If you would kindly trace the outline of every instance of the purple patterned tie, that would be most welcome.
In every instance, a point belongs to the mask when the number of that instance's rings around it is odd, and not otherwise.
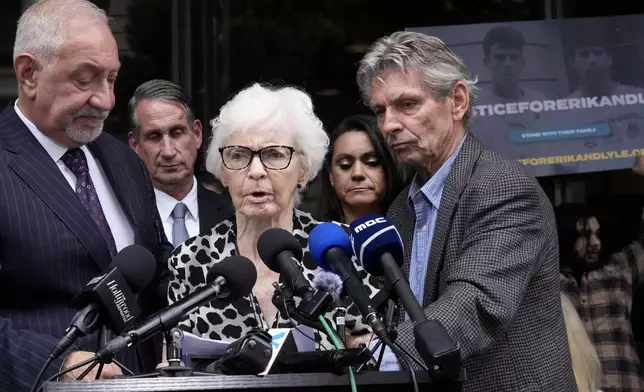
[[[83,151],[79,148],[75,148],[67,151],[61,159],[69,169],[73,172],[77,179],[75,190],[77,196],[97,226],[108,246],[110,252],[113,257],[116,253],[116,246],[110,229],[105,217],[93,183],[90,176],[85,155]]]

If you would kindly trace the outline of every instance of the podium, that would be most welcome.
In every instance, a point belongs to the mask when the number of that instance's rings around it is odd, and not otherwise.
[[[44,385],[44,392],[115,392],[130,391],[134,392],[209,391],[230,391],[259,392],[294,391],[319,392],[344,391],[350,391],[348,374],[340,375],[325,373],[303,373],[301,374],[281,374],[261,376],[230,376],[224,375],[181,377],[147,378],[124,378],[109,380],[57,382],[49,382]],[[358,391],[369,392],[402,392],[413,391],[413,386],[409,372],[366,372],[355,375]],[[450,392],[460,390],[460,384],[457,389],[436,386],[431,383],[428,373],[419,371],[415,373],[420,390],[445,391]]]

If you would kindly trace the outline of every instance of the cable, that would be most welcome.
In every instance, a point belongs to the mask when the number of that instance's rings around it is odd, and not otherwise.
[[[317,317],[324,328],[326,333],[335,345],[336,349],[340,350],[344,348],[344,345],[341,340],[337,337],[332,328],[328,324],[325,318],[321,315]],[[349,378],[352,392],[357,392],[357,387],[353,370],[350,366],[349,369]]]
[[[86,360],[78,363],[55,374],[46,380],[45,382],[49,382],[65,374],[90,364],[98,360],[98,356],[93,356],[93,357]],[[38,391],[42,390],[44,386],[44,382],[38,389]]]
[[[412,359],[416,364],[424,370],[427,371],[429,370],[425,364],[420,361],[422,360],[420,360],[412,354],[401,345],[398,342],[394,341],[393,344],[398,350],[403,352],[407,357]],[[393,352],[393,346],[392,348],[391,346],[392,350]]]
[[[400,347],[396,344],[390,346],[391,349],[393,353],[401,359],[409,370],[411,376],[414,389],[414,392],[418,392],[419,390],[417,381],[414,370],[410,364],[407,358],[399,348]],[[413,358],[413,356],[410,357]]]
[[[46,371],[54,360],[53,357],[49,356],[43,366],[40,370],[30,390],[30,392],[35,392],[38,390],[38,386],[40,382]]]

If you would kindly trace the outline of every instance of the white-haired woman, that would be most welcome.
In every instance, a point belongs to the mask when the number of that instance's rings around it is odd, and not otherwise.
[[[309,181],[315,178],[323,163],[329,140],[320,121],[314,114],[311,99],[306,93],[292,87],[274,88],[255,84],[239,93],[222,108],[219,116],[212,121],[213,135],[207,154],[206,167],[229,190],[235,210],[234,215],[216,225],[208,235],[195,237],[180,245],[172,254],[169,263],[173,276],[169,289],[169,302],[173,303],[203,286],[208,269],[215,263],[230,255],[237,254],[247,257],[255,263],[258,275],[252,294],[231,304],[225,304],[215,301],[197,310],[180,324],[184,330],[203,337],[231,342],[242,337],[253,328],[293,327],[287,315],[280,313],[271,301],[274,291],[273,283],[279,281],[279,275],[266,267],[257,253],[257,239],[267,229],[277,227],[287,230],[293,234],[305,251],[301,266],[305,276],[311,284],[318,267],[308,252],[308,235],[318,223],[311,215],[296,209],[301,194]],[[369,332],[353,305],[348,308],[347,331],[355,337]],[[370,278],[361,268],[357,267],[371,296],[376,294],[377,281]],[[331,346],[323,335],[320,341],[323,347]]]

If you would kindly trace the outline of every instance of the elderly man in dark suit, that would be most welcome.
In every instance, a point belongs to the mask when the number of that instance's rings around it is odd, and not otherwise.
[[[155,79],[146,82],[137,87],[128,105],[128,112],[130,125],[129,144],[143,160],[151,175],[157,198],[157,205],[167,238],[171,239],[175,247],[193,236],[209,234],[211,228],[232,213],[232,203],[230,199],[213,192],[198,184],[195,175],[195,165],[203,135],[201,122],[196,117],[191,105],[190,99],[180,86],[170,81]]]
[[[576,391],[560,302],[558,276],[559,266],[557,240],[552,207],[536,181],[525,174],[520,165],[493,153],[466,131],[476,84],[462,60],[437,38],[410,32],[398,32],[376,41],[360,63],[358,82],[365,99],[377,115],[380,130],[401,161],[415,169],[416,175],[413,182],[390,207],[389,216],[400,232],[406,247],[405,267],[411,287],[429,319],[437,319],[460,348],[467,379],[464,385],[465,391]],[[411,352],[415,352],[412,322],[408,319],[398,326],[399,342]],[[383,363],[386,370],[399,367],[396,356],[388,355]]]
[[[75,313],[69,303],[92,278],[105,272],[113,256],[122,248],[134,244],[145,246],[158,260],[157,275],[139,299],[143,312],[149,314],[164,307],[167,283],[164,279],[170,246],[165,237],[155,205],[155,196],[147,170],[136,154],[124,144],[102,131],[104,121],[114,105],[114,85],[119,68],[118,49],[104,12],[87,0],[43,0],[26,9],[18,23],[14,52],[14,68],[19,84],[19,99],[0,113],[0,293],[0,391],[24,391],[29,389],[53,346],[63,334]],[[116,357],[134,372],[154,369],[159,357],[154,347],[145,344],[127,351]],[[52,363],[44,378],[90,357],[96,349],[96,336],[77,341],[76,348]],[[102,377],[110,377],[122,373],[113,363],[103,368]],[[88,377],[94,378],[96,368]]]

